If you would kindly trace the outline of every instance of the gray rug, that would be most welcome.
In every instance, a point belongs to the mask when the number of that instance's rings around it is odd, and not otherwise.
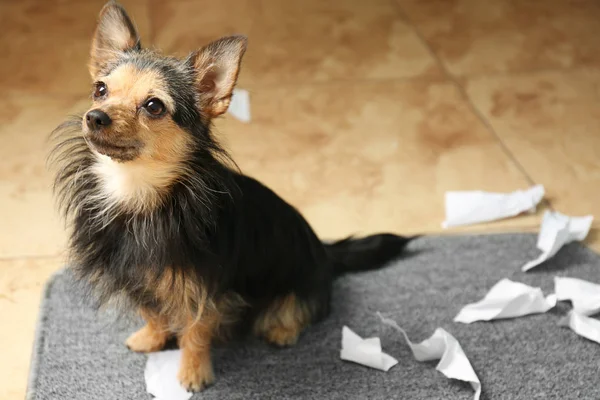
[[[534,235],[508,235],[420,238],[410,245],[411,256],[386,269],[348,276],[335,284],[333,312],[330,318],[306,331],[296,347],[279,351],[255,340],[215,349],[213,357],[217,383],[192,399],[471,399],[474,393],[468,384],[448,379],[434,369],[436,363],[419,363],[414,360],[407,346],[392,329],[379,323],[375,312],[380,311],[404,327],[413,341],[419,341],[431,335],[437,326],[445,328],[458,339],[482,382],[484,399],[599,399],[600,345],[583,339],[570,330],[557,326],[558,319],[567,312],[571,305],[563,303],[549,313],[510,320],[468,325],[453,323],[452,319],[463,305],[479,300],[493,284],[505,277],[542,288],[546,294],[553,290],[553,275],[570,276],[600,282],[600,257],[579,244],[571,244],[545,265],[526,274],[518,269],[524,262],[537,256]],[[122,343],[137,326],[127,326],[105,313],[97,314],[85,305],[72,289],[72,280],[67,272],[55,276],[48,284],[43,302],[27,399],[151,399],[145,391],[143,375],[146,356],[129,352]],[[385,350],[399,360],[399,364],[386,373],[339,360],[341,329],[345,323],[363,337],[380,336]]]

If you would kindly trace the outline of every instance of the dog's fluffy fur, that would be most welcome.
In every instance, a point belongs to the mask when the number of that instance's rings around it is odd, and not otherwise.
[[[210,359],[210,342],[228,327],[250,327],[254,333],[279,346],[293,345],[304,327],[328,315],[332,282],[341,273],[378,268],[398,256],[409,239],[387,233],[323,245],[299,212],[259,182],[240,173],[210,132],[211,120],[227,110],[247,40],[242,37],[227,37],[212,43],[182,60],[163,56],[143,48],[130,20],[118,4],[111,2],[103,8],[92,44],[90,71],[95,82],[94,110],[100,110],[110,117],[111,124],[95,129],[82,117],[70,119],[52,133],[57,143],[50,157],[56,167],[55,189],[58,202],[71,228],[70,243],[71,264],[79,277],[91,285],[103,303],[115,298],[126,299],[144,318],[148,324],[129,338],[126,344],[134,351],[158,351],[172,335],[178,338],[183,353],[179,378],[186,388],[197,391],[214,381]],[[158,99],[164,108],[158,116],[148,111],[148,98]]]

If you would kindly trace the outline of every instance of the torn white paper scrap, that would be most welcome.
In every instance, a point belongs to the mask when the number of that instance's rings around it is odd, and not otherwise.
[[[188,392],[181,386],[177,376],[181,358],[181,350],[170,350],[152,353],[149,353],[144,374],[147,392],[154,396],[158,400],[187,400],[192,397],[192,393]]]
[[[250,111],[250,100],[248,91],[241,89],[234,89],[232,97],[228,108],[228,112],[234,116],[234,117],[243,122],[250,122],[251,118]]]
[[[512,281],[508,279],[503,279],[492,287],[482,300],[478,302],[469,304],[462,308],[458,314],[454,319],[455,322],[470,323],[477,321],[489,321],[495,319],[501,319],[518,317],[538,313],[545,313],[556,305],[556,295],[550,295],[545,298],[541,289],[529,286],[522,283]]]
[[[506,218],[516,216],[524,212],[531,212],[535,211],[537,205],[544,196],[544,187],[541,185],[536,185],[524,191],[519,190],[511,193],[498,193],[479,191],[449,191],[445,193],[445,205],[446,219],[442,225],[445,228],[456,226],[473,224],[492,221]]]
[[[385,318],[378,312],[377,314],[383,323],[392,327],[399,331],[403,336],[406,342],[410,348],[416,360],[421,361],[440,360],[436,367],[436,369],[449,378],[469,382],[475,391],[474,400],[478,400],[481,393],[481,383],[459,343],[450,333],[441,328],[437,328],[433,335],[429,338],[417,344],[413,344],[409,339],[406,333],[395,321]]]
[[[575,217],[569,217],[558,212],[546,211],[543,218],[541,227],[537,242],[537,246],[542,252],[539,257],[525,264],[522,268],[524,272],[539,265],[553,256],[566,244],[575,241],[582,241],[588,234],[593,220],[593,216]]]
[[[575,278],[563,277],[555,277],[555,292],[558,300],[562,301],[567,300],[571,300],[573,307],[573,311],[584,316],[590,316],[600,312],[600,285],[595,283]]]
[[[381,344],[379,338],[373,338],[363,339],[345,325],[342,330],[342,348],[340,355],[342,360],[350,361],[373,368],[375,368],[383,371],[387,371],[392,367],[398,363],[398,361],[386,353],[382,352]]]
[[[589,340],[600,343],[600,321],[596,319],[585,316],[571,310],[568,315],[559,321],[559,325],[568,327],[581,336]]]

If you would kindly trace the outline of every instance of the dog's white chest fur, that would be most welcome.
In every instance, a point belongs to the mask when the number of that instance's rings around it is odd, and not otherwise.
[[[104,155],[96,154],[97,161],[93,168],[94,172],[99,180],[102,200],[107,202],[107,207],[121,207],[129,211],[136,212],[148,211],[160,203],[166,189],[172,182],[175,177],[175,171],[159,163],[141,161],[119,163]]]

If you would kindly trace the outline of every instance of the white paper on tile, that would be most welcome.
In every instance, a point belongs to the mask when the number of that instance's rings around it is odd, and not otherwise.
[[[555,277],[555,292],[558,300],[562,301],[567,300],[571,300],[573,307],[573,311],[581,315],[588,316],[596,314],[600,311],[600,285],[595,283],[575,278],[563,277]]]
[[[377,314],[383,323],[394,328],[402,334],[417,361],[428,361],[441,359],[435,368],[449,378],[469,382],[475,391],[474,400],[478,400],[481,393],[481,383],[459,343],[453,336],[442,328],[437,328],[433,335],[429,338],[417,344],[412,343],[409,339],[405,331],[394,321],[384,317],[378,312]]]
[[[558,212],[546,211],[543,218],[541,227],[537,242],[537,246],[542,252],[539,257],[525,264],[522,268],[524,272],[541,264],[545,261],[552,257],[566,244],[575,241],[582,241],[588,234],[593,220],[593,216],[575,217],[569,217]]]
[[[398,363],[398,361],[386,353],[382,352],[381,344],[379,338],[371,338],[363,339],[349,328],[345,325],[342,330],[342,348],[340,355],[342,360],[350,361],[373,368],[375,368],[383,371],[387,371]]]
[[[540,184],[523,191],[519,190],[511,193],[498,193],[479,191],[449,191],[445,193],[445,205],[446,219],[442,225],[445,228],[456,226],[473,224],[497,220],[515,216],[525,212],[534,212],[538,203],[541,201],[544,195],[544,187]]]
[[[482,300],[478,302],[469,304],[462,308],[458,314],[454,319],[454,322],[469,323],[477,321],[489,321],[495,319],[513,318],[538,313],[544,313],[555,306],[557,301],[556,296],[552,294],[545,298],[540,288],[532,287],[518,282],[514,282],[508,279],[502,279],[492,287]]]
[[[192,393],[188,392],[181,386],[177,376],[181,358],[181,350],[170,350],[158,352],[149,353],[144,374],[147,392],[154,396],[158,400],[187,400],[192,397]]]
[[[589,340],[600,343],[600,321],[596,319],[580,314],[572,310],[569,314],[559,321],[559,325],[568,327],[581,336]]]
[[[250,100],[248,91],[241,89],[233,89],[233,94],[228,108],[228,112],[234,116],[234,117],[243,122],[250,122],[251,118],[250,111]]]

